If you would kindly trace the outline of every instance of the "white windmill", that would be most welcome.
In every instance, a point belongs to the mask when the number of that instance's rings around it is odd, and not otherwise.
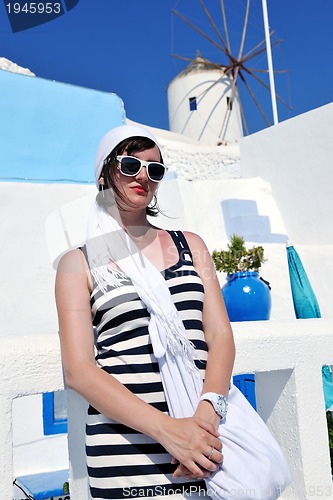
[[[246,0],[245,11],[241,38],[237,55],[233,55],[229,37],[224,0],[220,0],[224,37],[203,0],[198,0],[217,40],[205,33],[184,16],[174,9],[173,14],[179,18],[222,53],[225,59],[225,63],[215,63],[202,56],[198,51],[194,59],[173,54],[176,57],[189,61],[189,65],[168,84],[168,99],[169,123],[171,131],[186,135],[208,144],[215,145],[237,143],[242,136],[249,133],[240,98],[240,84],[249,93],[267,126],[271,125],[263,109],[247,81],[250,76],[269,91],[272,86],[272,80],[269,85],[260,78],[257,73],[262,71],[268,73],[268,69],[256,69],[248,67],[248,62],[267,51],[270,56],[270,37],[274,32],[266,33],[266,45],[264,39],[250,50],[244,53],[250,6],[250,0]],[[289,107],[278,95],[274,94],[285,105]],[[282,40],[277,40],[272,45],[278,44]],[[269,65],[272,60],[268,58]]]

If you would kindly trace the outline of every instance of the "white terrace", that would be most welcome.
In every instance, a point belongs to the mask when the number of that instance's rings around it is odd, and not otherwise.
[[[237,352],[235,373],[256,372],[257,409],[283,448],[291,468],[293,479],[292,486],[283,494],[282,499],[299,500],[323,498],[333,498],[333,493],[321,373],[321,365],[333,363],[333,344],[332,340],[333,320],[323,319],[249,322],[234,324]],[[12,436],[12,404],[14,398],[38,393],[63,390],[63,381],[58,334],[45,332],[44,334],[12,337],[0,337],[1,403],[0,426],[0,475],[1,479],[0,500],[12,499],[13,463]],[[85,402],[70,391],[69,404],[70,495],[72,500],[88,500],[84,458]]]

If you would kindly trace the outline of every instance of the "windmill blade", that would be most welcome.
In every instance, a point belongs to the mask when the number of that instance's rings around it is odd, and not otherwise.
[[[263,48],[255,52],[248,56],[244,56],[242,59],[242,63],[250,60],[257,56],[266,51],[266,47]],[[280,39],[278,40],[277,40],[271,44],[272,47],[282,42],[284,40]]]
[[[228,75],[230,72],[232,75],[235,68],[238,64],[238,61],[236,64],[232,64],[228,66],[225,67],[224,70],[225,75]]]
[[[238,90],[239,108],[240,108],[241,120],[244,127],[245,133],[247,135],[249,135],[249,131],[246,120],[243,107],[242,104],[240,96],[240,92]]]
[[[233,81],[230,96],[225,114],[223,119],[222,124],[219,135],[221,138],[226,123],[227,117],[230,111],[236,89],[237,78],[239,73],[240,66],[239,65],[239,61],[241,58],[245,41],[246,32],[247,30],[248,18],[249,12],[250,0],[247,0],[246,8],[246,12],[244,22],[241,42],[239,50],[237,65],[236,63],[233,73]]]
[[[236,89],[236,84],[239,71],[239,61],[241,58],[243,50],[245,39],[247,28],[249,9],[250,4],[250,0],[247,0],[246,8],[246,12],[244,22],[241,42],[239,50],[238,59],[235,63],[233,74],[233,81],[230,96],[225,114],[222,123],[219,135],[221,138],[226,122],[229,113]]]
[[[231,54],[231,47],[228,32],[226,16],[225,11],[224,4],[224,0],[220,0],[220,2],[222,14],[224,29],[226,37],[227,49],[230,54]]]
[[[231,59],[235,61],[237,60],[231,56],[231,55],[227,53],[225,49],[203,32],[187,19],[174,9],[172,9],[172,13],[174,14],[181,19],[198,33],[203,37],[226,55]]]
[[[171,56],[182,60],[189,61],[193,61],[193,58],[191,58],[183,56],[176,54],[171,54]]]
[[[267,73],[270,71],[267,69],[261,69],[251,68],[247,68],[247,70],[251,72],[256,72]],[[273,72],[276,73],[286,73],[289,71],[287,70],[278,70],[274,69]]]
[[[268,126],[270,126],[271,125],[263,111],[253,92],[252,91],[249,86],[241,72],[240,73],[240,77],[255,103],[260,113]]]
[[[224,136],[224,130],[228,115],[229,114],[232,100],[233,89],[232,88],[232,92],[228,102],[227,108],[224,114],[224,115],[221,127],[219,134],[219,137],[222,138],[222,133]]]
[[[203,0],[199,0],[199,2],[203,9],[213,28],[215,32],[222,44],[226,51],[229,52],[228,49],[228,48],[219,31],[215,23],[212,18],[210,13],[204,3]]]
[[[250,71],[245,67],[241,68],[243,69],[256,80],[269,91],[270,91],[270,87],[261,80],[260,78]],[[276,98],[285,106],[290,110],[292,109],[276,92]]]
[[[236,83],[239,70],[239,66],[238,68],[237,66],[235,74],[233,75],[233,79],[232,86],[229,99],[228,102],[227,108],[225,112],[221,127],[219,134],[219,137],[221,137],[225,127],[226,122],[228,115],[230,112],[232,103],[236,88]]]
[[[248,18],[249,14],[250,0],[247,0],[245,17],[244,22],[242,37],[240,47],[238,56],[238,60],[240,60],[241,59],[244,45],[247,28]]]
[[[251,53],[257,49],[262,45],[266,42],[265,38],[260,42],[247,53],[244,57],[245,58],[251,54]],[[272,36],[275,32],[275,30],[273,30],[270,32],[270,36]]]

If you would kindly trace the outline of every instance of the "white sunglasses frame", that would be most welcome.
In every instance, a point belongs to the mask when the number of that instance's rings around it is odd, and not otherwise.
[[[147,161],[141,160],[141,159],[134,156],[128,155],[118,155],[117,154],[116,159],[120,165],[120,172],[124,175],[128,177],[134,177],[138,175],[144,166],[145,168],[146,166],[146,170],[148,178],[153,182],[157,183],[162,181],[168,169],[163,163],[155,161]],[[130,174],[124,173],[121,169],[121,160],[124,158],[132,158],[140,162],[140,167],[136,174]],[[161,180],[155,180],[150,177],[149,172],[149,164],[158,164],[163,166],[165,170],[164,174]]]

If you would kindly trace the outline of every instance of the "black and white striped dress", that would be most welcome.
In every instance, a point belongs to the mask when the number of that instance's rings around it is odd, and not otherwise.
[[[171,462],[171,457],[162,446],[151,438],[106,417],[90,406],[88,410],[86,430],[86,453],[90,490],[92,497],[101,499],[142,498],[187,498],[189,494],[193,499],[198,492],[201,498],[206,495],[204,481],[187,481],[183,478],[173,479],[172,474],[176,467]],[[145,306],[137,294],[129,278],[124,276],[121,287],[110,288],[105,296],[96,286],[91,293],[91,300],[93,324],[97,332],[96,346],[97,350],[96,362],[102,369],[116,378],[131,391],[146,402],[163,412],[169,413],[161,381],[158,364],[153,352],[148,332],[149,315]],[[203,285],[193,266],[192,257],[183,233],[169,231],[179,252],[179,261],[163,272],[173,299],[182,319],[189,338],[195,345],[198,355],[197,365],[203,376],[208,352],[202,329]]]

